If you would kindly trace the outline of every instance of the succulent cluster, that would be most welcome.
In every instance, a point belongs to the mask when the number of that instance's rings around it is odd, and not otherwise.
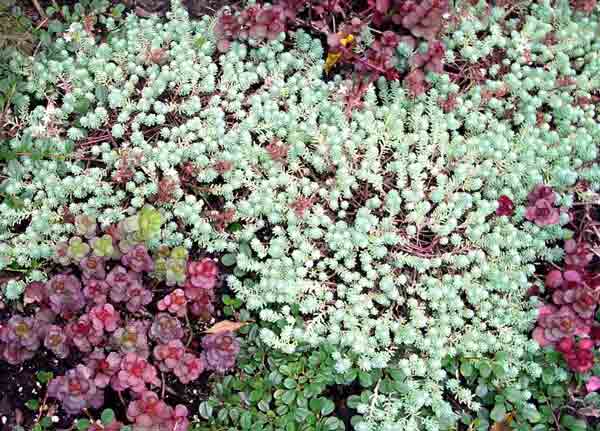
[[[183,430],[188,428],[187,411],[183,406],[169,407],[151,391],[165,386],[159,373],[171,373],[184,385],[196,380],[204,370],[213,370],[223,373],[234,368],[240,342],[231,332],[225,331],[205,336],[202,340],[202,352],[195,352],[183,340],[191,340],[193,328],[187,324],[190,314],[209,318],[219,269],[209,257],[199,261],[186,261],[183,265],[186,290],[174,289],[155,304],[159,312],[149,319],[148,307],[155,303],[154,287],[161,281],[151,277],[156,261],[140,239],[149,239],[160,222],[155,210],[147,209],[108,231],[112,233],[96,238],[97,227],[94,217],[85,217],[86,227],[78,230],[85,239],[72,240],[65,254],[63,242],[57,245],[57,254],[61,260],[79,264],[67,266],[66,270],[53,276],[45,283],[31,282],[25,290],[25,302],[37,308],[35,317],[14,315],[0,325],[0,354],[8,363],[17,364],[32,358],[42,345],[62,359],[76,352],[84,355],[82,363],[51,381],[48,387],[48,395],[60,401],[65,412],[76,415],[88,408],[98,408],[103,405],[104,393],[109,388],[120,393],[129,393],[132,397],[126,414],[136,429]],[[210,293],[203,296],[199,291]],[[135,232],[136,238],[129,236]]]
[[[589,244],[584,241],[577,241],[572,239],[566,241],[564,247],[565,256],[563,268],[553,269],[547,273],[545,280],[545,288],[549,293],[552,303],[543,305],[539,310],[537,326],[533,333],[533,337],[542,347],[551,346],[563,354],[570,368],[575,371],[582,373],[589,371],[594,364],[594,356],[592,350],[595,344],[600,341],[600,327],[596,322],[595,318],[600,298],[600,279],[597,273],[589,270],[589,265],[594,255]],[[544,220],[549,216],[544,215]]]
[[[325,68],[327,72],[337,63],[350,64],[354,66],[353,70],[370,83],[382,76],[392,81],[406,75],[405,83],[413,95],[420,95],[426,90],[425,73],[430,72],[441,73],[444,54],[444,44],[437,39],[442,29],[445,14],[449,12],[448,0],[427,0],[423,1],[399,0],[368,1],[364,6],[350,2],[323,0],[308,2],[292,0],[280,0],[273,5],[253,4],[235,12],[227,9],[220,14],[215,29],[218,40],[217,46],[222,52],[230,48],[232,40],[253,41],[275,40],[283,32],[290,29],[309,26],[311,30],[324,34],[328,42],[328,55]],[[419,48],[420,42],[426,42]]]
[[[399,68],[415,84],[406,89],[380,72],[363,81],[322,77],[328,58],[320,42],[303,29],[259,43],[234,41],[221,53],[209,17],[192,23],[177,3],[166,19],[129,17],[107,38],[96,37],[77,22],[58,38],[51,53],[40,53],[22,90],[31,101],[15,114],[21,128],[5,145],[16,151],[26,143],[55,155],[50,158],[17,157],[0,167],[3,192],[20,205],[0,204],[0,267],[25,276],[6,285],[6,296],[14,299],[26,285],[25,301],[41,310],[35,323],[25,316],[1,324],[2,357],[18,363],[44,344],[58,355],[83,355],[96,387],[109,392],[114,381],[130,397],[141,397],[147,390],[159,394],[150,366],[172,379],[193,377],[202,369],[227,367],[239,347],[228,333],[205,337],[206,352],[187,348],[189,329],[182,315],[206,317],[213,313],[217,266],[210,259],[191,262],[186,250],[204,250],[232,269],[225,281],[261,325],[255,330],[268,350],[291,352],[326,345],[337,377],[359,369],[364,381],[375,378],[359,403],[358,431],[397,429],[426,430],[453,429],[466,412],[479,412],[482,398],[477,381],[456,378],[455,365],[474,375],[474,362],[496,396],[517,385],[519,394],[528,394],[522,375],[538,378],[543,374],[533,354],[540,348],[529,336],[537,315],[536,302],[525,294],[540,262],[557,262],[565,253],[557,244],[573,236],[566,228],[577,187],[584,179],[590,191],[599,189],[597,99],[600,71],[597,9],[586,15],[568,7],[568,2],[520,2],[517,8],[480,2],[457,2],[449,23],[452,29],[423,44],[428,28],[437,30],[437,12],[419,9],[410,24],[394,37],[380,26],[375,50],[369,51],[369,27],[352,20],[327,31],[343,62],[343,46],[357,60],[387,68],[394,44]],[[544,340],[556,345],[563,333],[594,331],[586,317],[592,309],[588,293],[566,269],[561,274],[555,306],[539,323]],[[48,278],[41,269],[58,244],[57,262],[78,266]],[[586,366],[587,345],[575,334],[571,350],[575,366]],[[345,2],[313,2],[316,21]],[[410,2],[371,3],[370,16],[378,7],[389,12]],[[496,401],[493,418],[509,414],[508,401]],[[87,357],[105,355],[107,365],[100,367]],[[268,29],[278,15],[260,15]],[[573,252],[568,259],[586,261],[585,253]],[[525,395],[509,401],[526,409]],[[303,8],[293,19],[307,19]],[[153,266],[155,276],[150,280],[146,271]],[[98,220],[101,229],[82,215]]]

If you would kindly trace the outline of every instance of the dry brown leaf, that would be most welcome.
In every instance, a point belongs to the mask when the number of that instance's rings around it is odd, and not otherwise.
[[[513,417],[513,413],[508,413],[502,421],[494,423],[490,429],[490,431],[509,431],[512,429],[510,426],[511,421],[512,423]]]
[[[210,328],[204,332],[211,334],[228,331],[235,331],[244,326],[252,322],[251,321],[243,322],[233,322],[228,320],[224,320],[216,323]]]

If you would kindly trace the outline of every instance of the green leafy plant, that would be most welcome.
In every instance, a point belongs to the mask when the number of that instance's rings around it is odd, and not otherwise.
[[[212,387],[211,396],[200,404],[199,413],[203,420],[194,425],[194,431],[204,431],[221,429],[246,430],[332,431],[345,429],[344,424],[337,414],[335,401],[331,397],[331,388],[337,385],[349,385],[356,379],[356,373],[336,374],[334,370],[334,361],[326,347],[314,352],[307,348],[290,355],[272,351],[263,344],[258,336],[258,325],[253,325],[242,329],[247,334],[245,347],[239,358],[239,371],[234,375],[215,381]],[[231,300],[225,299],[232,307]]]

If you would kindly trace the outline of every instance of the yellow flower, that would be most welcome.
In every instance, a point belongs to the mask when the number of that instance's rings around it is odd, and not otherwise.
[[[338,62],[341,57],[341,53],[337,52],[328,53],[324,67],[325,72],[328,73],[334,65]],[[350,34],[345,37],[341,39],[340,44],[345,47],[346,46],[354,41],[354,35]]]

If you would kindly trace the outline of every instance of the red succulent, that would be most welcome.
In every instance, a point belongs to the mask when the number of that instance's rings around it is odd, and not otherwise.
[[[511,216],[514,212],[515,206],[512,200],[506,195],[501,195],[498,199],[498,206],[495,213],[499,216]]]
[[[154,358],[160,361],[158,366],[161,371],[169,371],[175,368],[183,357],[185,353],[185,347],[180,340],[173,340],[168,343],[155,346],[153,353]]]
[[[49,397],[58,399],[61,403],[64,410],[69,414],[78,414],[88,407],[97,408],[102,406],[104,399],[103,391],[96,386],[92,378],[92,371],[83,365],[78,365],[75,369],[71,369],[63,376],[57,377],[50,381],[47,392]]]
[[[167,311],[180,317],[184,317],[187,311],[187,300],[184,291],[181,289],[177,289],[167,295],[157,303],[157,308],[161,311]]]
[[[187,266],[187,281],[192,287],[196,288],[211,289],[215,287],[219,270],[215,261],[209,258],[205,258],[200,261],[190,261]]]
[[[543,347],[557,343],[561,338],[577,335],[584,335],[590,332],[590,325],[583,320],[568,306],[563,306],[559,308],[551,305],[547,305],[539,308],[538,319],[538,325],[533,332],[533,338]]]
[[[94,382],[98,388],[104,388],[108,386],[112,377],[120,370],[121,360],[121,355],[112,351],[106,355],[100,350],[94,350],[88,357],[86,366],[92,370],[94,374]]]
[[[120,316],[118,311],[110,304],[104,304],[95,306],[91,309],[89,313],[91,320],[92,324],[97,331],[100,332],[104,331],[108,332],[112,332],[116,330],[120,321]]]
[[[147,360],[133,353],[128,353],[121,359],[120,370],[116,375],[114,375],[111,381],[111,386],[117,391],[122,391],[130,388],[134,393],[143,394],[146,390],[146,383],[158,386],[160,385],[160,381],[157,376],[156,368],[150,364]]]

